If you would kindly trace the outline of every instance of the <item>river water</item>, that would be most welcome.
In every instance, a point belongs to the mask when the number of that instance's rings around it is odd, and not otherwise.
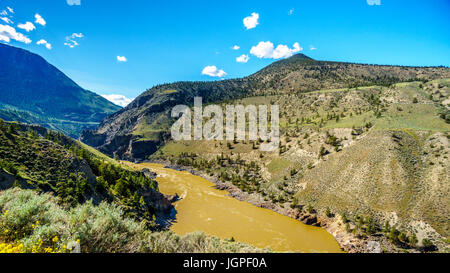
[[[170,229],[179,235],[183,235],[196,231],[200,231],[225,239],[233,238],[237,241],[248,243],[260,248],[269,247],[276,252],[342,252],[334,238],[328,232],[321,228],[306,225],[289,217],[279,214],[268,209],[261,208],[233,198],[225,191],[214,189],[214,183],[188,172],[182,172],[166,168],[162,165],[158,164],[143,163],[138,166],[148,168],[158,174],[159,189],[164,194],[178,194],[182,199],[173,204],[177,212],[176,220]]]

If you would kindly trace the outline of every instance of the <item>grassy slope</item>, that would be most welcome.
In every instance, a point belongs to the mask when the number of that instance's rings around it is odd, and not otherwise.
[[[119,162],[86,145],[57,133],[52,133],[41,127],[32,127],[15,123],[7,123],[0,120],[0,206],[0,252],[12,250],[22,252],[71,252],[67,247],[79,240],[82,252],[258,252],[263,251],[245,244],[225,240],[199,233],[194,233],[181,237],[169,231],[153,232],[153,224],[146,224],[149,220],[144,211],[138,209],[137,213],[129,213],[137,210],[133,204],[133,198],[119,193],[114,185],[100,191],[91,161],[98,161],[116,168],[129,175],[137,173],[135,169]],[[66,182],[73,172],[89,181],[88,190],[83,192],[83,198],[69,204],[61,192],[61,182]],[[159,201],[143,199],[137,198],[141,207],[143,203],[153,208],[149,212],[154,213]],[[152,193],[144,188],[134,187],[132,193],[146,196]],[[73,197],[82,181],[66,186]],[[83,149],[90,159],[86,160],[79,154]],[[133,187],[131,179],[124,187]],[[136,176],[142,181],[142,176]]]
[[[439,241],[450,235],[448,223],[450,190],[447,184],[450,167],[448,161],[450,125],[438,115],[444,107],[443,102],[449,98],[449,78],[425,83],[417,82],[397,84],[389,88],[376,86],[353,89],[322,90],[297,96],[264,96],[241,99],[234,103],[261,104],[278,103],[281,109],[282,145],[286,152],[263,153],[253,149],[250,142],[233,144],[230,150],[225,142],[197,141],[170,142],[161,148],[152,158],[176,159],[182,157],[183,152],[194,153],[200,158],[211,160],[222,153],[236,159],[238,155],[247,162],[256,161],[261,168],[260,190],[275,201],[281,196],[288,201],[296,198],[301,205],[309,204],[323,212],[327,206],[337,213],[371,215],[376,218],[380,226],[387,220],[398,227],[417,234],[419,239],[432,237]],[[334,146],[327,144],[326,131],[340,140],[339,152],[334,152]],[[321,146],[325,147],[330,154],[319,160],[318,155]],[[352,135],[353,128],[362,128],[360,135]],[[221,172],[223,168],[212,167],[208,172]],[[340,120],[336,121],[335,116],[327,119],[327,115],[340,115]],[[299,172],[291,176],[292,168]],[[372,122],[370,129],[364,126]]]

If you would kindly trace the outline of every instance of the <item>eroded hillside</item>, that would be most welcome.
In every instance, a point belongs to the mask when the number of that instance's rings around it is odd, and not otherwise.
[[[182,82],[160,85],[148,90],[135,99],[130,105],[105,119],[95,131],[85,131],[81,137],[82,141],[101,150],[109,155],[129,160],[142,160],[153,153],[170,138],[169,130],[171,125],[175,120],[169,117],[172,107],[179,104],[192,105],[194,96],[201,96],[204,103],[213,103],[232,101],[242,98],[249,98],[258,95],[270,96],[291,95],[295,98],[300,98],[304,93],[327,89],[350,88],[375,85],[389,86],[394,83],[405,81],[421,80],[425,81],[442,78],[450,78],[450,69],[443,67],[412,67],[371,65],[318,61],[313,60],[302,54],[298,54],[288,59],[279,61],[246,78],[211,82]],[[316,105],[321,102],[315,101]]]
[[[325,218],[330,215],[349,219],[347,229],[358,236],[371,236],[385,229],[386,223],[405,235],[404,243],[392,238],[393,243],[405,247],[410,237],[420,245],[430,239],[442,250],[449,246],[446,240],[449,235],[449,153],[450,126],[448,116],[449,106],[448,102],[450,79],[425,82],[413,82],[396,84],[389,87],[375,86],[361,88],[324,90],[296,95],[262,96],[236,100],[235,104],[280,104],[280,119],[282,139],[280,148],[274,153],[261,152],[258,147],[262,142],[240,141],[231,142],[221,141],[193,141],[169,142],[149,158],[155,160],[165,160],[177,165],[191,166],[248,194],[246,200],[259,205],[270,203],[286,208],[288,214],[295,215],[295,211],[314,212]],[[389,229],[385,234],[392,237]],[[369,224],[373,230],[368,233]]]

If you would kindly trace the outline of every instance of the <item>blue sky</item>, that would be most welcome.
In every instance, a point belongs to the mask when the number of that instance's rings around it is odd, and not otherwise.
[[[255,72],[274,61],[300,52],[316,59],[381,64],[418,65],[418,66],[441,65],[450,66],[450,0],[421,1],[391,0],[308,1],[297,0],[257,1],[214,1],[192,0],[188,1],[84,0],[0,0],[0,42],[20,47],[41,55],[85,88],[101,94],[120,94],[132,99],[147,89],[157,84],[183,80],[213,80],[246,76]],[[235,45],[239,46],[238,50],[232,49]]]

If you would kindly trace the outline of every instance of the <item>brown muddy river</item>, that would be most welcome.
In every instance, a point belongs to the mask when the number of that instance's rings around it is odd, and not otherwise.
[[[260,248],[268,247],[278,252],[342,252],[333,237],[322,228],[309,226],[291,218],[279,214],[267,209],[257,207],[248,203],[234,199],[225,191],[215,189],[213,183],[198,176],[193,175],[188,172],[182,172],[166,168],[162,165],[145,163],[138,166],[148,168],[158,174],[159,189],[164,194],[178,194],[182,199],[174,203],[177,213],[175,222],[170,229],[181,236],[196,231],[201,231],[225,239],[233,238],[237,241],[248,243]]]

